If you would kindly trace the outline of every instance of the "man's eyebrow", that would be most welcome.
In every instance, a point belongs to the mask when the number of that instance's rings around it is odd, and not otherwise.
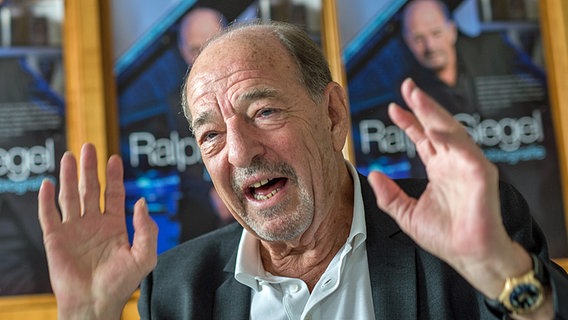
[[[199,129],[200,126],[202,126],[207,123],[212,121],[211,119],[213,118],[211,112],[205,112],[200,114],[195,118],[193,120],[191,124],[190,122],[190,130],[195,134],[195,130]]]
[[[276,97],[278,95],[278,91],[272,88],[262,87],[260,88],[254,88],[245,92],[238,97],[236,101],[237,105],[244,103],[249,103],[260,99]],[[211,112],[203,112],[193,119],[192,123],[190,125],[190,130],[195,133],[195,132],[199,127],[208,123],[212,121],[213,116]]]
[[[270,98],[275,97],[278,95],[278,91],[274,89],[265,87],[260,87],[262,88],[254,88],[246,92],[245,92],[239,96],[236,102],[239,104],[247,102],[251,102],[257,100],[265,98]]]

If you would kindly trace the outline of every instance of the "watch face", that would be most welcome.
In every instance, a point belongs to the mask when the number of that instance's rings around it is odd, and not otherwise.
[[[537,304],[539,299],[541,299],[541,294],[539,288],[533,284],[528,283],[522,284],[514,288],[510,295],[510,301],[511,305],[514,309],[518,309],[525,310],[530,309]]]

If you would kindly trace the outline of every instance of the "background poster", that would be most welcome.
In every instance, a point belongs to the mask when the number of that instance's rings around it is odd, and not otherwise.
[[[257,8],[253,1],[224,2],[216,1],[181,1],[159,2],[159,6],[164,12],[160,14],[145,11],[153,10],[150,4],[145,8],[137,7],[137,15],[152,15],[154,19],[146,18],[146,31],[131,39],[122,34],[127,26],[122,26],[119,17],[130,14],[119,9],[132,10],[119,0],[113,10],[116,23],[115,43],[120,51],[115,61],[115,71],[117,79],[120,134],[120,149],[125,167],[125,179],[127,202],[127,210],[132,210],[134,204],[140,197],[145,197],[152,217],[159,226],[158,249],[160,253],[180,243],[233,221],[232,217],[218,199],[203,163],[195,139],[190,133],[181,109],[180,88],[191,60],[192,51],[197,50],[196,44],[209,38],[203,34],[211,32],[211,15],[215,13],[213,24],[225,25],[236,18],[240,21],[256,17]],[[127,213],[127,226],[132,237],[132,211]],[[195,14],[186,21],[188,14]],[[124,43],[132,43],[126,49]],[[188,37],[184,44],[184,35]]]
[[[7,295],[44,293],[51,292],[42,235],[37,214],[37,194],[42,181],[47,178],[57,182],[59,160],[66,149],[65,134],[62,57],[61,52],[61,27],[63,12],[63,1],[46,1],[0,2],[0,120],[0,296]]]
[[[449,84],[414,55],[403,35],[404,10],[410,1],[387,0],[378,2],[381,7],[350,38],[343,51],[347,74],[357,168],[364,172],[374,169],[381,170],[394,178],[425,177],[424,167],[417,155],[415,148],[402,131],[394,127],[385,110],[391,101],[404,105],[399,90],[401,82],[407,77],[412,77],[416,83],[443,105],[462,123],[490,160],[498,166],[501,179],[514,185],[528,201],[533,215],[546,234],[552,257],[566,257],[568,252],[555,137],[551,119],[538,18],[538,2],[530,0],[489,1],[485,0],[444,1],[458,30],[458,37],[453,48],[457,53],[458,76],[453,84]],[[353,11],[368,7],[352,4],[351,15],[340,14],[341,26],[353,26]]]

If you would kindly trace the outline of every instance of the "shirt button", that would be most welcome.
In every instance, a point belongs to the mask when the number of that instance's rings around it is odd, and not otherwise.
[[[290,287],[290,291],[293,293],[297,293],[300,289],[299,285],[297,284],[291,284]]]

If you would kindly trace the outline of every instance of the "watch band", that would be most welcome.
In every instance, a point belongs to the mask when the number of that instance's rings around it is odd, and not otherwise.
[[[543,264],[536,254],[530,253],[533,263],[533,270],[535,274],[535,278],[539,280],[543,286],[548,285],[548,276]]]

